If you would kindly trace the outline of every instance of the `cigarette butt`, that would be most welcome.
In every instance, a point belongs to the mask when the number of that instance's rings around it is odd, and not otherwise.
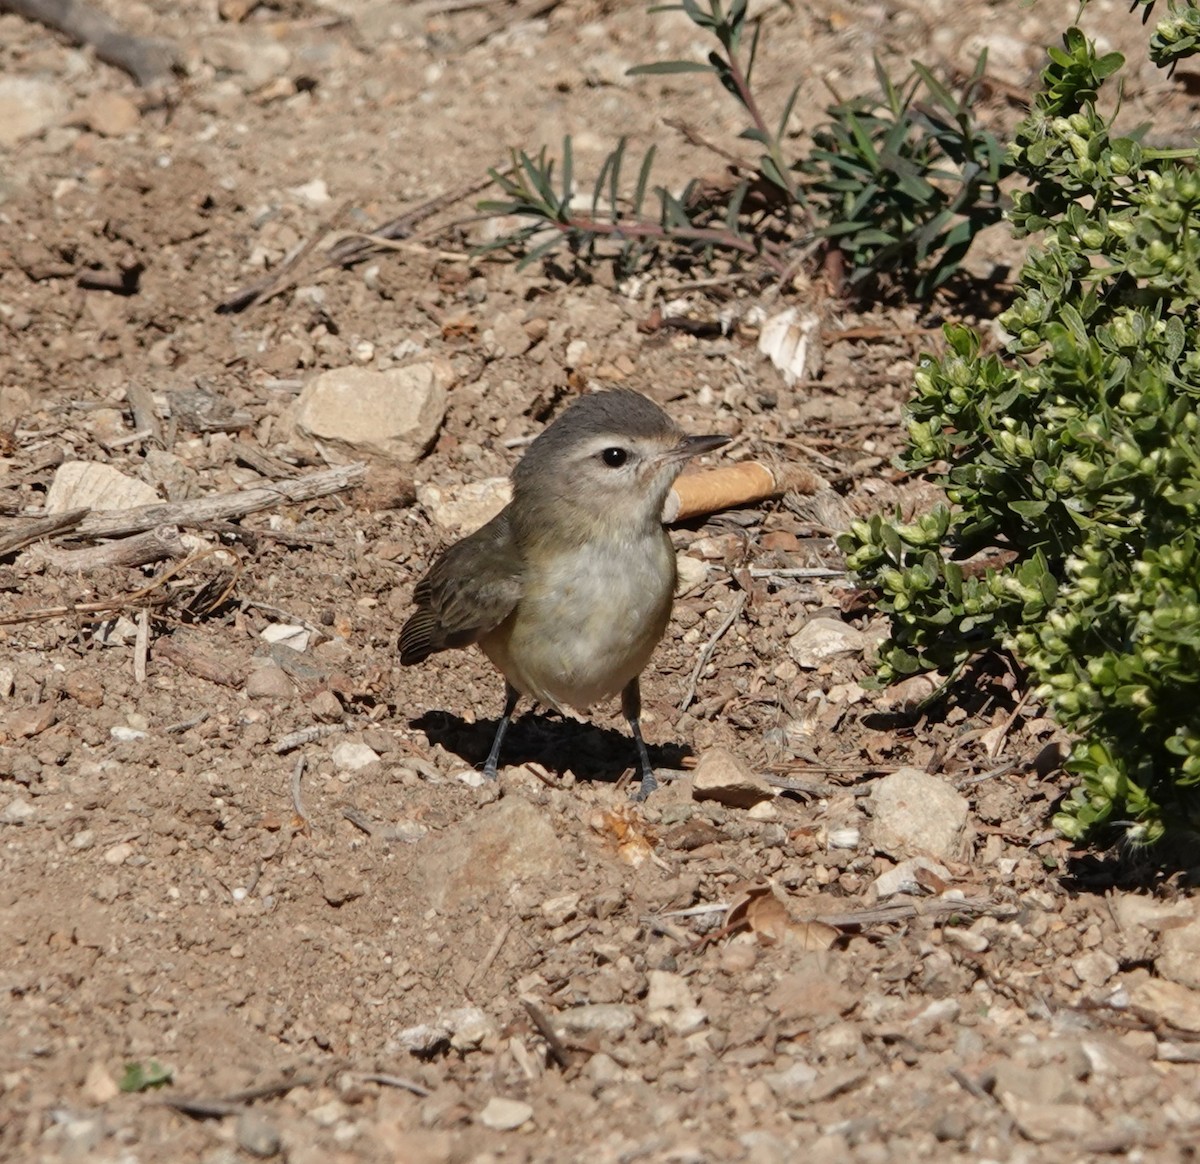
[[[828,487],[828,482],[810,470],[797,466],[770,467],[760,462],[746,461],[686,475],[679,478],[666,499],[663,510],[663,521],[669,524],[694,517],[767,499],[788,492],[811,494]]]

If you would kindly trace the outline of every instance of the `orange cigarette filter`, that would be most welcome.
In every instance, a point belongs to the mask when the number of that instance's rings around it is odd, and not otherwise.
[[[734,508],[773,497],[787,491],[813,494],[829,484],[810,470],[795,466],[773,468],[758,461],[747,461],[680,476],[664,503],[663,520],[667,523],[677,522],[725,509]]]

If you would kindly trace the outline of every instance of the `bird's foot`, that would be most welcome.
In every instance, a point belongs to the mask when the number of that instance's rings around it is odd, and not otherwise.
[[[646,768],[642,772],[640,784],[632,794],[632,799],[636,802],[644,802],[654,790],[658,788],[658,782],[652,769]]]

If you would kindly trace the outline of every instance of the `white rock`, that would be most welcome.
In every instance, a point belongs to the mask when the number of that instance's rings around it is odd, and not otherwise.
[[[379,755],[370,747],[364,743],[351,741],[343,741],[332,748],[331,757],[334,765],[339,771],[348,772],[358,771],[380,760]]]
[[[493,1130],[502,1131],[515,1130],[532,1119],[534,1110],[528,1103],[496,1096],[491,1098],[478,1117],[480,1123]]]
[[[148,732],[143,730],[124,725],[115,725],[110,728],[110,737],[118,742],[131,743],[148,738]]]
[[[240,87],[245,93],[257,89],[287,72],[291,64],[291,52],[274,38],[253,36],[246,27],[239,26],[234,34],[215,36],[207,39],[203,46],[203,57],[220,73],[233,73]]]
[[[869,799],[875,815],[870,833],[875,847],[896,859],[912,855],[929,855],[942,860],[956,860],[960,857],[968,811],[967,801],[946,782],[919,769],[906,767],[884,776],[875,786]]]
[[[72,121],[86,126],[101,136],[118,137],[128,133],[137,127],[141,116],[136,105],[122,94],[108,91],[90,94],[75,112]]]
[[[55,514],[82,507],[100,510],[122,510],[158,503],[161,499],[153,488],[142,481],[124,474],[107,464],[78,461],[70,461],[60,465],[56,471],[47,495],[45,508],[48,514]]]
[[[861,830],[854,826],[841,826],[830,829],[827,836],[827,847],[832,850],[847,850],[852,851],[858,848],[861,841]]]
[[[710,576],[710,567],[704,562],[688,554],[678,554],[677,559],[677,572],[676,595],[682,595],[705,584]]]
[[[508,478],[494,477],[462,484],[451,491],[432,484],[417,487],[417,499],[435,525],[447,533],[458,536],[474,532],[493,518],[512,500],[512,486]]]
[[[1200,901],[1189,899],[1186,903],[1186,911],[1191,915],[1178,919],[1163,929],[1161,939],[1161,952],[1155,961],[1156,970],[1163,977],[1193,989],[1200,989]]]
[[[1119,963],[1117,959],[1102,949],[1094,949],[1072,960],[1071,967],[1082,983],[1094,987],[1102,987],[1119,971]]]
[[[840,655],[861,652],[866,645],[863,633],[834,618],[818,617],[809,621],[788,643],[789,654],[803,668],[814,669],[827,659]]]
[[[293,408],[296,432],[314,441],[330,459],[372,456],[408,463],[418,461],[434,441],[442,423],[447,405],[447,388],[454,379],[449,362],[436,358],[381,372],[353,366],[326,371],[308,383]]]
[[[648,978],[648,989],[646,1001],[648,1019],[654,1023],[667,1026],[677,1034],[688,1035],[703,1027],[708,1021],[707,1013],[697,1006],[694,996],[682,975],[666,971],[650,970]]]
[[[269,643],[282,643],[301,653],[306,650],[311,638],[311,632],[303,626],[286,624],[269,624],[261,633],[260,637]]]
[[[694,774],[692,793],[695,800],[713,800],[735,807],[747,808],[756,803],[774,798],[775,792],[762,777],[747,767],[740,758],[723,748],[713,748],[703,753]]]
[[[1132,986],[1129,991],[1130,1005],[1134,1010],[1158,1023],[1164,1023],[1182,1031],[1200,1033],[1200,992],[1173,982],[1152,978],[1148,978]]]
[[[315,178],[309,182],[299,186],[290,188],[288,192],[304,202],[312,206],[322,206],[328,204],[332,199],[326,182],[320,178]]]
[[[31,77],[5,76],[0,78],[0,147],[11,146],[25,139],[37,136],[46,129],[58,123],[66,110],[68,102],[67,92],[57,84]]]
[[[103,860],[110,865],[119,866],[125,863],[134,853],[134,846],[128,842],[120,842],[107,849],[103,854]]]
[[[464,1007],[447,1014],[445,1021],[451,1032],[450,1042],[453,1049],[462,1052],[476,1049],[495,1033],[495,1022],[479,1007]]]
[[[549,899],[542,903],[541,912],[548,925],[552,927],[557,927],[571,920],[577,915],[580,904],[581,896],[578,891]]]
[[[0,699],[7,699],[12,695],[15,684],[15,677],[12,668],[0,668]]]
[[[423,1023],[406,1028],[397,1033],[386,1045],[386,1052],[394,1055],[398,1050],[421,1054],[430,1052],[440,1045],[447,1042],[450,1036],[449,1026],[444,1023]]]
[[[16,797],[5,806],[0,813],[0,824],[23,824],[33,819],[37,813],[36,808],[26,800]]]
[[[103,1061],[95,1061],[89,1066],[81,1092],[84,1098],[90,1103],[97,1105],[105,1104],[120,1095],[120,1090]]]
[[[617,1035],[636,1026],[637,1016],[632,1007],[617,1003],[597,1003],[577,1006],[564,1010],[556,1017],[559,1024],[566,1030],[575,1033],[584,1034],[599,1032],[610,1035]]]
[[[921,884],[918,875],[921,870],[930,873],[947,884],[953,880],[953,875],[941,864],[928,858],[918,856],[901,862],[875,879],[873,883],[878,898],[882,899],[898,893],[919,894],[928,892],[927,888]]]

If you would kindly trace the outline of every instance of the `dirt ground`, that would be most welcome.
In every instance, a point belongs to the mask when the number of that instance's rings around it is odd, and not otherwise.
[[[928,715],[865,685],[883,627],[843,575],[831,535],[846,515],[927,504],[931,490],[891,467],[913,361],[956,305],[846,307],[803,273],[785,289],[659,271],[628,285],[467,256],[496,230],[464,195],[360,264],[323,269],[318,246],[267,301],[222,314],[217,307],[328,230],[363,231],[438,197],[462,195],[513,148],[575,142],[577,173],[595,173],[618,132],[659,148],[658,180],[673,186],[722,164],[665,123],[678,118],[715,143],[735,142],[739,109],[701,76],[627,78],[630,65],[707,51],[684,17],[601,0],[471,4],[284,0],[233,23],[209,5],[107,0],[103,8],[134,32],[175,42],[183,75],[147,90],[41,26],[0,15],[0,477],[1,537],[42,509],[63,462],[104,462],[176,503],[321,471],[327,462],[291,425],[297,393],[320,371],[438,364],[449,400],[430,452],[414,463],[373,461],[364,486],[183,531],[195,555],[159,584],[141,674],[137,609],[115,600],[154,583],[164,564],[75,569],[55,554],[95,540],[10,550],[0,563],[0,1155],[11,1161],[631,1161],[1192,1160],[1200,1126],[1200,918],[1184,877],[1074,853],[1049,827],[1063,738],[998,661],[986,662]],[[770,501],[674,529],[687,584],[644,685],[646,735],[665,787],[638,807],[620,782],[634,753],[615,706],[586,721],[528,713],[511,731],[499,788],[477,782],[503,692],[476,652],[449,653],[402,671],[395,648],[415,580],[454,535],[437,502],[510,470],[528,440],[577,393],[615,385],[646,391],[691,431],[733,435],[726,459],[772,458],[821,473],[834,496]],[[995,80],[985,111],[1001,129],[1014,123],[1060,17],[1057,4],[846,2],[752,5],[768,23],[757,83],[769,109],[802,80],[792,128],[802,139],[831,97],[869,88],[872,55],[966,71],[986,43]],[[820,319],[810,372],[791,387],[756,349],[755,315],[795,304]],[[1133,64],[1125,100],[1167,138],[1196,124],[1195,76]],[[737,804],[695,799],[692,767],[719,748],[777,786]],[[1094,3],[1087,26],[1140,63],[1141,28],[1122,3]],[[735,315],[726,335],[651,326],[661,307],[702,320]],[[985,278],[1020,256],[1000,231],[972,262]],[[164,419],[160,440],[140,426],[136,389]],[[122,1091],[129,1064],[166,1083]],[[810,650],[816,629],[837,640],[832,655]]]

